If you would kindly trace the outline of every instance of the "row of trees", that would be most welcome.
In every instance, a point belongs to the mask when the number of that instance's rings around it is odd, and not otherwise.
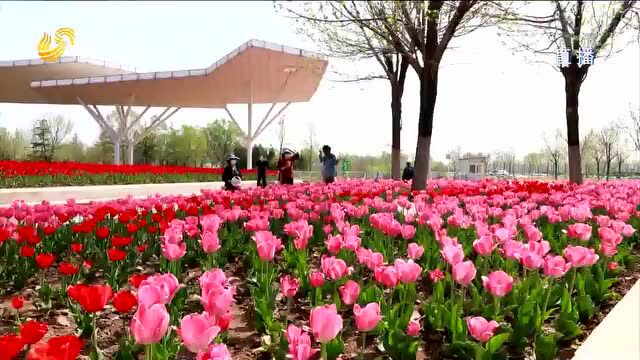
[[[578,105],[579,92],[592,64],[584,64],[578,54],[584,46],[592,46],[594,56],[600,61],[616,50],[613,40],[623,43],[619,37],[636,25],[631,20],[639,18],[635,0],[617,2],[557,1],[541,3],[481,1],[318,1],[298,3],[283,2],[279,6],[298,21],[300,31],[316,42],[321,49],[331,56],[355,59],[373,58],[380,65],[381,73],[364,75],[360,80],[383,78],[389,81],[391,92],[393,178],[399,178],[399,163],[402,99],[407,69],[412,68],[418,77],[420,102],[416,148],[414,189],[425,189],[429,166],[430,149],[440,65],[452,39],[466,35],[482,28],[495,27],[510,38],[514,48],[540,55],[554,54],[563,47],[570,51],[565,66],[557,67],[565,82],[566,144],[571,182],[582,182]]]

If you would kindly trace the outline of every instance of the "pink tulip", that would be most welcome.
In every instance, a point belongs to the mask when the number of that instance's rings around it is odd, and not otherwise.
[[[468,285],[472,282],[476,275],[476,269],[474,263],[469,260],[464,262],[460,262],[454,265],[453,264],[452,275],[455,281],[464,286]]]
[[[510,240],[502,244],[502,252],[505,257],[512,260],[519,260],[520,256],[521,256],[522,248],[524,245],[519,241],[514,240]]]
[[[489,235],[484,235],[480,239],[473,241],[473,247],[476,252],[477,253],[482,256],[489,256],[494,251],[495,245],[491,236]]]
[[[611,224],[611,219],[607,216],[603,215],[599,215],[597,216],[596,217],[596,221],[599,227],[609,227]]]
[[[256,245],[259,257],[262,261],[269,261],[273,260],[276,252],[282,248],[282,244],[280,239],[276,237],[269,231],[258,231],[254,234],[253,238],[256,243]]]
[[[615,220],[611,222],[610,226],[616,233],[621,234],[624,229],[625,225],[626,225],[624,221],[616,220]]]
[[[144,345],[158,343],[166,333],[169,325],[170,317],[164,305],[160,304],[156,304],[149,306],[143,303],[139,303],[137,311],[131,321],[130,328],[131,333],[135,339],[136,343]]]
[[[572,264],[572,266],[576,268],[586,266],[590,266],[596,263],[599,257],[595,252],[594,249],[577,246],[568,245],[564,251],[564,256],[566,260]]]
[[[218,234],[213,232],[203,232],[201,235],[200,243],[203,250],[206,254],[211,254],[219,250],[221,246],[219,241]]]
[[[486,342],[494,336],[495,329],[499,327],[499,325],[495,320],[488,321],[482,317],[479,316],[475,317],[470,317],[466,319],[469,332],[473,338],[483,343]]]
[[[563,276],[571,267],[571,263],[566,263],[563,257],[559,256],[547,256],[543,266],[544,274],[551,277],[558,278]]]
[[[629,224],[625,224],[625,225],[622,230],[622,235],[625,237],[631,237],[635,233],[635,229]]]
[[[420,323],[414,320],[411,320],[408,324],[406,331],[406,334],[410,336],[415,337],[419,336],[419,335],[421,328]]]
[[[464,253],[461,245],[448,245],[443,247],[441,253],[443,257],[450,265],[454,265],[461,262],[464,258]]]
[[[333,226],[329,224],[328,224],[323,227],[323,232],[328,235],[332,233],[333,229]]]
[[[364,265],[371,270],[375,270],[378,266],[382,265],[383,261],[384,261],[382,253],[373,252],[372,250],[360,247],[356,253],[358,262]]]
[[[220,327],[215,325],[215,319],[211,317],[206,313],[198,314],[190,314],[182,318],[178,334],[182,339],[184,346],[190,351],[196,353],[205,350],[209,344],[213,341],[220,331]]]
[[[347,235],[349,236],[344,236],[343,248],[344,248],[353,252],[356,252],[360,247],[361,243],[361,239],[357,236],[351,235]]]
[[[520,252],[521,252],[520,257],[524,251],[529,251],[534,252],[540,256],[543,257],[548,253],[550,249],[550,245],[548,241],[544,240],[540,240],[542,241],[531,241],[521,247]]]
[[[422,271],[422,268],[412,260],[405,261],[401,259],[396,259],[394,263],[400,282],[405,284],[414,283],[420,275]]]
[[[210,232],[217,233],[223,221],[217,215],[211,214],[207,214],[209,215],[203,215],[200,219],[200,224],[202,227],[202,232]]]
[[[220,316],[229,312],[234,301],[233,295],[235,294],[235,287],[210,286],[207,290],[202,292],[201,297],[201,302],[206,312],[214,316]]]
[[[351,305],[357,301],[360,291],[360,287],[358,283],[352,280],[348,280],[344,285],[339,287],[339,291],[341,295],[342,302],[347,305]]]
[[[622,236],[610,228],[604,227],[602,227],[598,229],[598,235],[600,239],[601,239],[603,243],[607,243],[610,246],[616,247],[618,245],[622,242]]]
[[[616,262],[610,262],[607,267],[610,271],[614,271],[618,268],[619,264]]]
[[[395,287],[398,283],[399,279],[397,271],[394,266],[378,266],[374,271],[374,279],[381,284],[387,288],[391,288]]]
[[[225,344],[210,344],[206,351],[198,353],[196,360],[232,360],[231,354],[229,352]]]
[[[402,225],[401,235],[404,240],[409,240],[413,238],[414,237],[416,232],[416,228],[412,225]]]
[[[319,306],[312,309],[310,315],[310,326],[315,339],[321,343],[326,343],[334,339],[342,329],[343,325],[343,320],[341,316],[337,314],[336,306],[334,303],[329,305]]]
[[[334,281],[340,279],[349,274],[349,268],[344,260],[333,257],[326,257],[324,254],[321,259],[321,266],[322,270],[328,278]]]
[[[359,331],[364,332],[370,331],[376,328],[382,317],[380,313],[380,307],[378,303],[368,303],[365,307],[361,307],[357,304],[354,305],[353,311],[355,319],[356,326]]]
[[[343,246],[342,235],[335,235],[337,236],[328,235],[326,242],[325,240],[325,245],[327,248],[330,254],[335,255],[339,253]]]
[[[496,238],[497,242],[502,243],[503,243],[512,238],[511,230],[510,232],[509,229],[503,227],[495,230],[494,235]]]
[[[173,243],[165,242],[161,244],[162,252],[164,257],[171,261],[176,261],[181,259],[186,253],[186,244],[183,242],[177,243]]]
[[[310,338],[308,334],[304,332],[299,328],[290,324],[286,332],[286,336],[288,344],[289,353],[293,360],[309,360],[320,350],[311,348],[311,342]]]
[[[445,278],[445,276],[443,272],[439,269],[434,269],[429,273],[429,277],[432,282],[435,283]]]
[[[203,273],[199,278],[199,284],[201,288],[203,293],[207,292],[210,288],[215,287],[231,287],[229,280],[225,274],[222,270],[218,268],[214,268]]]
[[[424,247],[421,246],[416,243],[410,243],[408,246],[408,257],[414,260],[417,260],[421,258],[424,252]]]
[[[569,237],[583,241],[587,241],[591,238],[592,229],[589,225],[581,223],[576,223],[568,226],[567,233]]]
[[[294,297],[298,291],[300,284],[300,280],[287,275],[280,278],[280,289],[282,294],[287,297]]]
[[[509,293],[512,289],[513,282],[513,278],[503,271],[495,271],[486,276],[482,276],[483,284],[485,288],[494,296],[499,297],[503,297]]]
[[[525,267],[529,269],[536,269],[542,267],[544,263],[544,258],[535,252],[525,249],[522,253],[520,259],[521,264]]]
[[[150,277],[141,282],[138,291],[138,299],[139,303],[147,305],[149,307],[155,304],[167,304],[171,302],[176,293],[179,289],[180,285],[176,277],[172,273],[162,274],[163,275],[158,274]]]
[[[526,237],[528,241],[540,241],[542,238],[542,234],[536,227],[532,225],[529,225],[524,228],[525,237]]]
[[[600,251],[604,256],[608,256],[609,257],[614,256],[617,252],[617,247],[613,244],[608,243],[603,241],[600,247]]]
[[[310,285],[315,288],[321,287],[324,283],[325,279],[324,273],[323,273],[319,271],[315,271],[310,273],[309,277]]]

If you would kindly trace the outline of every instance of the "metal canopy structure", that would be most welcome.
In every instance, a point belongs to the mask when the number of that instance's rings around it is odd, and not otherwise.
[[[120,164],[120,145],[123,141],[127,146],[127,162],[133,164],[133,149],[136,143],[150,131],[158,127],[182,108],[224,108],[230,118],[244,133],[248,167],[251,168],[253,142],[294,102],[308,102],[316,91],[328,65],[327,59],[319,54],[259,40],[250,40],[207,68],[175,71],[143,72],[109,63],[77,57],[64,57],[53,63],[46,63],[41,60],[0,61],[0,102],[82,105],[114,142],[114,162]],[[247,104],[247,127],[245,132],[228,108],[232,104]],[[133,132],[150,107],[164,107],[163,111],[138,133]],[[253,123],[253,104],[272,104],[254,131]],[[97,105],[115,105],[117,123],[115,127],[109,124]],[[145,109],[136,117],[129,116],[133,106],[141,106]]]

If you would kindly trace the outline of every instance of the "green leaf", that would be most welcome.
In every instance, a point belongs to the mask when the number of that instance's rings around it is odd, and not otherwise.
[[[335,360],[339,357],[338,356],[342,354],[344,350],[344,344],[341,338],[337,337],[330,342],[325,344],[328,359],[331,360]]]
[[[541,334],[537,338],[534,346],[535,350],[536,360],[554,360],[556,357],[557,348],[556,341],[556,334],[546,335]]]
[[[509,339],[511,334],[509,333],[502,333],[492,337],[487,343],[486,346],[487,351],[491,354],[493,354],[499,351],[503,344]]]

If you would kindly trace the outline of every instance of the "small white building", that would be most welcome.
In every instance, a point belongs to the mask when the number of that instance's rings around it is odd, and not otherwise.
[[[458,159],[458,173],[456,177],[460,179],[476,180],[480,180],[485,178],[487,169],[488,159],[486,156],[471,156],[467,157],[463,157]]]

